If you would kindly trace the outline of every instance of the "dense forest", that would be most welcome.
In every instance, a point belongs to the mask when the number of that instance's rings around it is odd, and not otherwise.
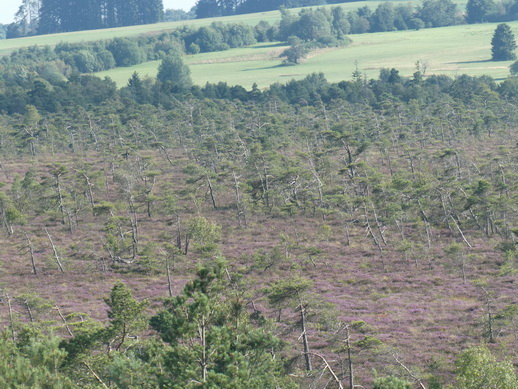
[[[31,0],[23,0],[15,17],[15,22],[9,25],[7,29],[7,38],[14,38],[37,34],[44,34],[126,26],[155,23],[163,19],[163,0],[41,0],[37,1]]]

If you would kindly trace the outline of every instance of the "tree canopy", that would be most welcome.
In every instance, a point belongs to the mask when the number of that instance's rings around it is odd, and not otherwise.
[[[497,61],[501,61],[512,60],[516,59],[515,51],[517,46],[516,44],[515,37],[509,25],[504,23],[498,25],[495,31],[491,42],[492,60]]]

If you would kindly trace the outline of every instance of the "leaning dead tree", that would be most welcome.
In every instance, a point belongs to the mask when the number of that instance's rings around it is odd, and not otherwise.
[[[302,338],[303,344],[305,363],[307,372],[312,370],[312,365],[310,356],[309,345],[307,334],[306,325],[306,319],[307,311],[305,305],[301,302],[298,309],[300,309],[301,321],[300,320],[301,326],[301,330],[302,332],[300,337]]]
[[[338,385],[338,389],[344,389],[344,388],[340,380],[325,358],[321,355],[313,352],[309,352],[306,354],[311,355],[320,358],[324,364],[325,369],[328,370],[331,375],[333,379],[337,384]],[[353,388],[352,385],[351,388]]]
[[[4,295],[8,309],[8,313],[9,321],[10,325],[9,326],[11,333],[11,340],[14,342],[16,340],[16,336],[14,324],[14,314],[10,296],[7,292]]]
[[[26,242],[26,247],[28,250],[28,252],[30,255],[31,264],[32,268],[32,272],[36,275],[38,275],[37,269],[35,263],[34,251],[32,243],[27,233],[25,233]]]
[[[44,228],[45,231],[47,235],[49,241],[52,247],[54,255],[54,258],[59,269],[62,273],[64,273],[64,269],[59,256],[58,251],[54,243],[50,234],[49,233],[47,228]]]
[[[426,388],[421,379],[412,372],[398,357],[395,353],[392,353],[392,356],[394,359],[406,372],[419,386],[419,388],[423,389],[427,389]]]

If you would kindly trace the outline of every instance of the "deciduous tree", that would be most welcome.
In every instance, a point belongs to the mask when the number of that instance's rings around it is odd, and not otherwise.
[[[493,0],[469,0],[466,6],[466,19],[469,24],[487,22],[489,17],[495,12],[496,6]]]
[[[498,361],[488,348],[483,346],[479,346],[470,348],[461,353],[456,362],[457,374],[457,387],[460,389],[477,389],[481,388],[488,389],[515,389],[518,385],[518,379],[514,370],[512,363],[508,361]]]

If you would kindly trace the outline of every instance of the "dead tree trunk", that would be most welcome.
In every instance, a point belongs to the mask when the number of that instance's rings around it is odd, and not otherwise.
[[[36,275],[38,274],[37,269],[35,263],[34,252],[33,248],[32,243],[28,235],[25,232],[25,236],[27,241],[27,247],[29,251],[30,255],[31,262],[32,268],[32,272]]]
[[[59,269],[62,273],[64,273],[64,269],[60,260],[58,252],[56,246],[55,246],[51,237],[46,227],[45,229],[44,229],[48,237],[50,243],[52,247],[54,253],[54,257]]]
[[[308,354],[313,355],[321,359],[324,364],[326,369],[329,371],[332,376],[334,381],[337,383],[338,387],[338,389],[343,389],[343,386],[340,380],[325,358],[319,354],[311,352]]]
[[[421,379],[411,372],[411,370],[405,365],[401,362],[395,354],[392,355],[395,360],[409,375],[412,379],[416,381],[421,389],[426,389],[426,388]]]
[[[61,182],[60,180],[61,174],[57,173],[54,174],[55,178],[55,183],[56,189],[58,196],[58,208],[62,216],[62,224],[65,224],[65,211],[64,198],[62,193]]]
[[[171,279],[171,275],[168,256],[166,256],[166,269],[167,275],[168,287],[169,297],[173,297],[172,283]]]
[[[482,287],[482,289],[484,293],[484,297],[487,313],[487,317],[488,335],[487,333],[489,343],[496,343],[493,326],[494,319],[493,308],[491,298],[491,292],[489,291],[484,287]]]
[[[27,299],[25,299],[24,302],[25,305],[28,313],[30,322],[32,323],[34,322],[34,318],[32,314],[32,311],[30,307],[29,303]]]
[[[208,192],[210,196],[213,208],[215,211],[217,208],[217,206],[215,198],[215,194],[212,183],[207,173],[206,178],[206,179],[208,187]]]
[[[203,316],[199,327],[199,335],[201,340],[202,346],[202,354],[200,362],[200,365],[202,369],[202,382],[205,383],[207,379],[207,375],[208,371],[207,372],[208,363],[207,348],[207,344],[206,329],[207,325],[205,316]]]
[[[65,318],[61,312],[61,311],[57,305],[56,304],[55,308],[57,311],[64,324],[64,326],[66,329],[68,333],[72,338],[73,336],[73,334]]]
[[[86,183],[87,191],[86,191],[89,202],[93,213],[94,205],[94,198],[92,189],[93,185],[91,182],[89,177],[83,172],[81,174],[84,178]]]
[[[354,389],[354,372],[353,365],[351,348],[350,339],[349,325],[345,325],[346,337],[346,341],[345,339],[346,344],[348,360],[349,374],[349,383],[350,389]]]
[[[8,293],[5,293],[5,297],[7,302],[9,315],[10,327],[9,325],[11,332],[11,338],[13,342],[17,339],[16,338],[14,326],[14,318],[12,306],[10,297]]]
[[[237,214],[238,220],[240,227],[244,224],[245,227],[249,226],[248,225],[247,217],[246,212],[246,208],[244,205],[242,201],[238,178],[239,178],[233,170],[232,175],[233,173],[235,192],[236,198],[236,202]]]
[[[310,357],[309,346],[306,328],[306,309],[302,302],[299,306],[300,310],[301,318],[301,328],[302,332],[301,336],[303,341],[304,355],[306,368],[307,372],[312,370],[312,366]]]
[[[138,252],[139,233],[138,228],[138,218],[136,208],[134,202],[132,193],[129,193],[129,197],[128,201],[131,214],[130,221],[131,225],[132,239],[132,259],[136,259]]]

